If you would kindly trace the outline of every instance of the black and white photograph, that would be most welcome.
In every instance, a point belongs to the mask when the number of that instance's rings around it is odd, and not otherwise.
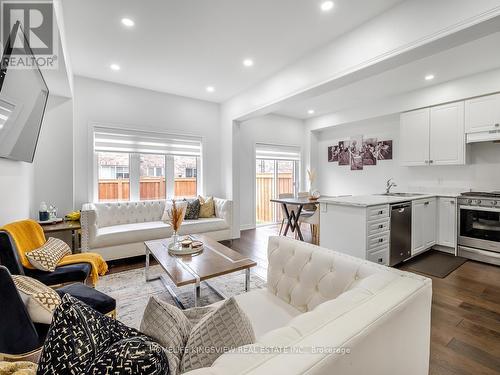
[[[335,146],[329,146],[328,149],[328,162],[338,162],[339,152],[339,146],[337,145],[333,145]]]
[[[338,154],[338,158],[339,166],[345,166],[350,165],[350,153],[349,146],[350,148],[350,143],[349,139],[344,141],[340,141],[338,146],[339,148]]]
[[[372,166],[377,164],[377,159],[375,155],[375,152],[377,144],[377,138],[365,138],[364,140],[363,138],[362,156],[363,162],[363,166]]]
[[[350,160],[351,170],[362,170],[363,168],[362,150],[363,140],[363,135],[359,135],[351,137],[349,150],[350,152]]]
[[[375,152],[378,161],[379,160],[392,160],[393,156],[393,142],[392,140],[389,140],[385,141],[379,141],[377,144]]]

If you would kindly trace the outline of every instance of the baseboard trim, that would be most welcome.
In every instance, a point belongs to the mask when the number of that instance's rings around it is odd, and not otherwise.
[[[249,230],[254,229],[257,227],[253,224],[245,224],[240,226],[240,230]]]

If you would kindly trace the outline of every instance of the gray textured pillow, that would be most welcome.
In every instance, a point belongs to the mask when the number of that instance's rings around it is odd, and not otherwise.
[[[201,318],[198,323],[193,326],[186,344],[184,348],[184,354],[181,361],[181,373],[212,365],[215,360],[226,351],[245,345],[255,343],[255,337],[251,323],[246,315],[240,308],[234,298],[230,298],[218,307]]]
[[[144,313],[140,328],[141,332],[149,336],[158,342],[165,350],[168,359],[170,374],[174,375],[178,374],[184,348],[189,336],[190,330],[192,325],[186,316],[177,307],[161,301],[154,296],[150,298]]]

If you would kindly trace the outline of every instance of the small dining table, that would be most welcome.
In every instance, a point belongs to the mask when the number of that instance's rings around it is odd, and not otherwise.
[[[293,234],[296,230],[298,236],[301,241],[304,241],[302,233],[300,228],[299,219],[305,205],[313,204],[315,205],[319,204],[317,200],[311,200],[307,197],[292,197],[288,198],[279,198],[269,200],[275,203],[281,204],[285,213],[286,218],[287,222],[284,232],[284,236],[286,236],[290,228]],[[289,205],[297,206],[297,211],[288,209]]]

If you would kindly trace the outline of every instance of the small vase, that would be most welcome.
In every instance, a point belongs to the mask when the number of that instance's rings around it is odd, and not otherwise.
[[[181,244],[179,240],[179,237],[177,231],[174,231],[172,237],[172,242],[171,240],[172,247],[173,249],[178,250],[181,248]]]

